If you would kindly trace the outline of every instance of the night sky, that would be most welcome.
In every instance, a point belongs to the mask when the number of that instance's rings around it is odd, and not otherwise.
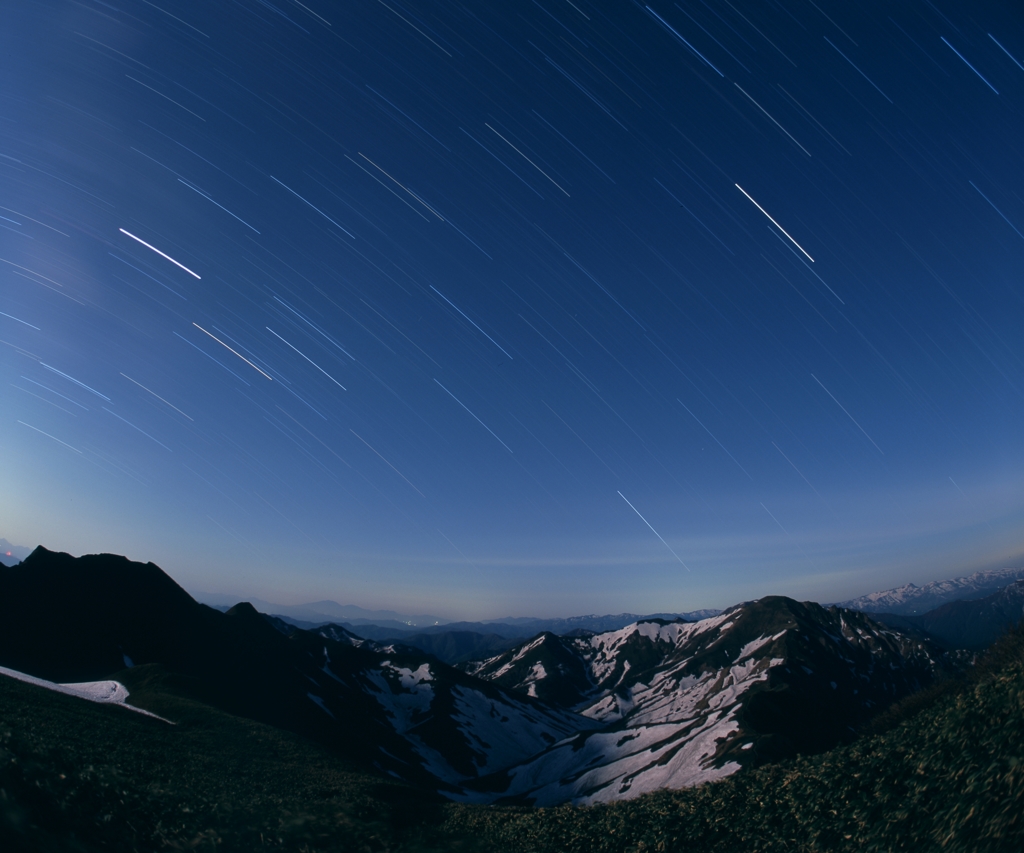
[[[1024,11],[1011,2],[769,0],[426,2],[415,0],[6,1],[0,31],[0,536],[78,554],[105,551],[156,562],[186,587],[290,603],[322,598],[456,618],[691,610],[777,593],[822,601],[1009,564],[1024,554]]]

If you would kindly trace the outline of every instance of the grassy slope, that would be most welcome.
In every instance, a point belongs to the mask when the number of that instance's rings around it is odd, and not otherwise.
[[[440,841],[435,828],[444,808],[439,797],[356,771],[323,749],[295,735],[159,691],[162,678],[149,666],[150,673],[132,674],[132,700],[179,723],[172,726],[117,707],[101,706],[0,677],[0,849],[35,851],[153,850],[168,849],[251,851],[263,849],[373,851],[444,851],[465,849],[448,831]]]
[[[956,689],[935,692],[933,704],[909,703],[906,720],[890,714],[888,730],[826,754],[751,771],[695,789],[659,793],[605,807],[533,809],[447,805],[426,794],[358,772],[301,738],[167,694],[174,684],[152,669],[130,673],[132,699],[180,723],[174,728],[119,708],[101,707],[0,678],[0,848],[39,851],[163,849],[417,851],[536,851],[540,853],[667,851],[947,851],[993,853],[1024,848],[1024,629],[1007,637],[977,677]]]
[[[975,677],[955,690],[935,691],[933,704],[923,709],[907,702],[909,717],[886,732],[822,755],[746,772],[719,782],[683,791],[665,791],[633,800],[585,810],[565,806],[541,810],[491,810],[451,807],[447,826],[454,831],[469,831],[487,839],[490,850],[548,853],[623,853],[635,851],[684,851],[688,853],[739,851],[952,851],[978,853],[1024,850],[1024,629],[1019,628],[1004,639]]]

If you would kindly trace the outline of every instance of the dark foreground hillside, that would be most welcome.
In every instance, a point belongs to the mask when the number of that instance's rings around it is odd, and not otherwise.
[[[675,851],[688,853],[746,851],[945,851],[991,853],[1024,848],[1024,632],[1019,628],[999,643],[974,677],[901,722],[898,712],[889,716],[893,729],[822,755],[752,770],[695,789],[662,792],[602,807],[540,809],[462,806],[362,772],[300,737],[175,696],[175,683],[156,667],[140,667],[125,673],[133,698],[178,723],[172,726],[118,707],[101,706],[0,677],[0,849],[34,851],[164,850],[513,851],[537,853]]]
[[[362,772],[309,740],[267,725],[230,715],[174,694],[176,677],[167,675],[154,665],[123,672],[133,694],[177,723],[172,725],[114,706],[100,705],[0,676],[0,851],[21,853],[186,850],[206,851],[305,850],[424,853],[478,849],[459,844],[451,831],[438,831],[444,802],[439,796]]]

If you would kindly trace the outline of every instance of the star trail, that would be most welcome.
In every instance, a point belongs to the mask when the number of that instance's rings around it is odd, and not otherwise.
[[[12,541],[81,553],[108,551],[157,562],[188,588],[289,602],[324,599],[462,618],[701,609],[774,593],[823,601],[1005,564],[1024,556],[1024,13],[1009,2],[747,0],[673,2],[329,0],[29,0],[6,4],[0,35],[0,534]]]

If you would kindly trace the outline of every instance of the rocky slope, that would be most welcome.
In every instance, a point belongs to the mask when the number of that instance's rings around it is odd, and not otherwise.
[[[950,664],[940,648],[926,641],[913,640],[856,612],[771,597],[733,607],[719,616],[694,623],[655,621],[639,623],[617,631],[572,638],[544,634],[492,659],[467,666],[469,672],[520,693],[562,705],[601,725],[596,731],[581,732],[516,765],[472,786],[500,797],[546,805],[567,801],[589,803],[626,798],[661,787],[682,787],[726,776],[746,765],[827,749],[849,738],[860,724],[889,703],[923,686]]]

